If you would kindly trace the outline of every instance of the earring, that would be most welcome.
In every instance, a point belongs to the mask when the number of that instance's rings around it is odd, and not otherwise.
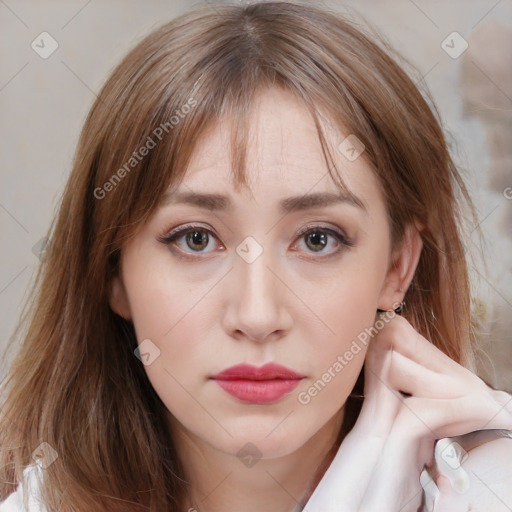
[[[405,301],[401,301],[398,306],[398,307],[395,308],[394,311],[396,314],[401,314],[405,306]],[[379,313],[383,313],[388,312],[393,310],[389,310],[377,309],[378,314]]]
[[[402,300],[396,308],[394,308],[395,315],[396,314],[401,314],[405,306],[405,301]],[[387,310],[377,309],[377,312],[380,313],[384,313],[392,310]],[[399,291],[399,292],[403,292],[404,290],[400,286]]]
[[[401,301],[397,308],[394,310],[396,314],[401,314],[405,306],[405,301]]]

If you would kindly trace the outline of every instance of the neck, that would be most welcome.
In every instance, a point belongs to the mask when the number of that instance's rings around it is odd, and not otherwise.
[[[284,456],[243,462],[237,455],[221,451],[196,436],[172,420],[172,435],[190,487],[190,491],[183,510],[190,512],[260,512],[266,510],[277,512],[290,512],[302,509],[330,464],[337,451],[340,431],[343,419],[343,408],[304,444],[294,451]]]

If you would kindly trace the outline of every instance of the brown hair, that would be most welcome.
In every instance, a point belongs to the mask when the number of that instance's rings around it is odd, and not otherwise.
[[[217,5],[190,12],[158,28],[130,51],[105,83],[85,122],[59,212],[51,231],[51,245],[38,275],[21,348],[3,386],[4,401],[0,421],[0,497],[5,498],[14,488],[34,449],[45,440],[60,454],[56,461],[45,470],[43,492],[46,503],[61,511],[179,511],[187,485],[165,422],[165,406],[155,392],[133,350],[138,346],[132,325],[109,308],[109,284],[118,271],[122,244],[151,216],[164,192],[181,181],[199,135],[224,115],[232,119],[232,162],[237,184],[247,184],[244,172],[248,113],[257,88],[282,87],[301,98],[315,120],[331,177],[343,188],[318,121],[323,112],[334,126],[357,136],[366,148],[364,155],[373,168],[385,194],[394,244],[398,243],[406,225],[416,219],[424,228],[421,234],[425,246],[408,296],[405,316],[428,339],[456,361],[469,366],[471,359],[470,293],[460,225],[459,199],[469,199],[459,174],[450,157],[438,120],[413,82],[381,46],[371,41],[359,27],[328,11],[292,2],[266,2],[246,5]]]

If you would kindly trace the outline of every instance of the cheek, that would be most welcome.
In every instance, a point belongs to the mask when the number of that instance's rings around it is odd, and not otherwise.
[[[312,344],[306,349],[311,355],[314,369],[311,378],[307,380],[301,388],[297,397],[300,404],[305,405],[314,404],[318,408],[333,413],[342,406],[354,386],[363,364],[370,338],[370,331],[375,319],[375,310],[372,305],[373,301],[368,299],[369,290],[359,284],[346,280],[347,287],[339,285],[337,290],[333,290],[326,306],[318,310],[330,332],[326,335],[315,337],[311,335]]]
[[[169,386],[174,384],[171,375],[188,387],[199,380],[191,369],[201,369],[200,377],[205,377],[209,370],[208,363],[216,360],[211,341],[213,324],[219,321],[215,284],[219,280],[204,269],[194,270],[191,265],[190,271],[185,265],[176,265],[165,251],[157,253],[147,249],[145,254],[151,254],[150,258],[142,257],[140,252],[133,250],[127,254],[123,266],[123,277],[127,292],[133,322],[138,342],[148,339],[161,351],[154,363],[145,367],[146,372],[151,379],[162,381],[162,387],[166,394],[170,393]]]
[[[350,252],[329,279],[320,279],[316,287],[302,283],[311,308],[322,322],[303,322],[301,329],[309,332],[309,338],[313,341],[307,349],[312,355],[315,369],[314,379],[309,379],[306,386],[300,390],[304,392],[298,401],[304,404],[316,402],[332,409],[334,404],[341,406],[353,387],[361,369],[372,334],[381,287],[385,277],[387,262],[384,251],[380,250],[377,239],[374,245],[367,244],[361,250]],[[313,324],[324,333],[315,337],[311,332]]]
[[[385,278],[386,262],[384,257],[381,262],[371,253],[367,251],[359,251],[348,255],[340,265],[327,276],[318,279],[315,286],[311,283],[304,282],[300,284],[307,299],[307,303],[323,322],[325,334],[330,334],[328,343],[322,345],[322,350],[340,350],[363,330],[373,324],[378,306],[380,293]]]
[[[209,315],[203,311],[208,305],[207,294],[209,286],[204,282],[192,285],[164,262],[153,259],[150,264],[138,265],[135,259],[128,258],[124,267],[125,282],[134,326],[138,342],[148,339],[156,346],[156,356],[144,369],[155,391],[164,403],[168,410],[191,425],[200,425],[205,423],[204,411],[192,397],[200,397],[201,387],[205,383],[208,366],[204,363],[213,360],[212,355],[208,353],[208,344],[202,343],[209,330]]]
[[[126,252],[123,262],[123,279],[127,291],[129,304],[136,333],[139,340],[150,338],[156,345],[164,344],[169,338],[173,338],[180,324],[188,324],[191,328],[190,316],[197,316],[197,311],[201,308],[200,299],[206,292],[206,283],[198,281],[192,282],[188,279],[184,279],[182,266],[173,265],[171,258],[165,251],[155,251],[149,245],[143,252],[133,248]],[[180,347],[184,343],[177,343]]]

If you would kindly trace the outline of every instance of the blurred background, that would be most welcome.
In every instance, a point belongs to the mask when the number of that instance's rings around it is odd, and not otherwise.
[[[78,1],[0,0],[0,112],[0,150],[2,157],[0,175],[0,382],[4,376],[18,346],[17,339],[8,345],[45,246],[45,237],[70,171],[73,154],[83,122],[104,81],[125,53],[154,28],[191,9],[204,5],[205,1],[171,0],[82,0]],[[478,211],[478,224],[469,227],[468,254],[475,254],[471,267],[476,312],[482,320],[480,365],[482,374],[490,384],[512,392],[512,0],[363,0],[343,1],[325,0],[308,2],[333,9],[362,24],[368,23],[414,66],[414,81],[429,89],[438,108],[456,162],[462,168]],[[483,259],[476,252],[478,227],[484,232]]]

